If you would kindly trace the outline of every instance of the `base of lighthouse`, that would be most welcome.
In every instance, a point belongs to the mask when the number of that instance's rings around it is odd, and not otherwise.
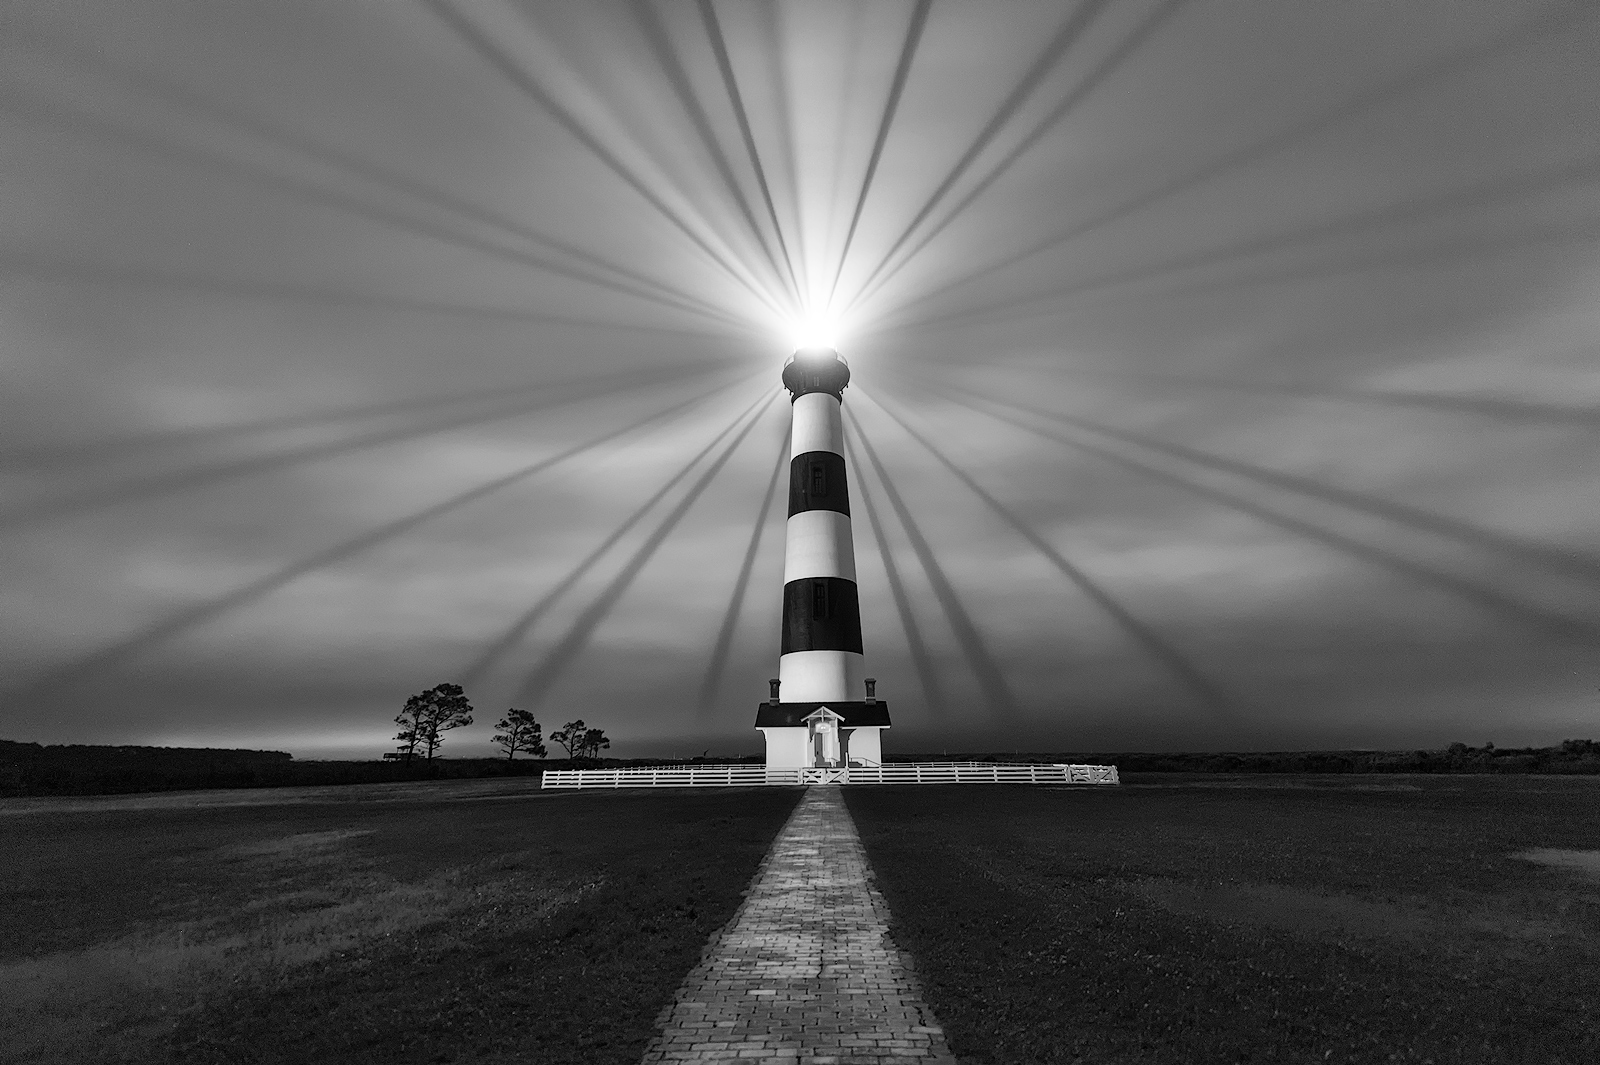
[[[881,700],[852,702],[846,701],[761,703],[755,725],[763,733],[766,743],[766,767],[782,769],[811,768],[876,767],[882,764],[881,732],[890,726],[887,703]]]

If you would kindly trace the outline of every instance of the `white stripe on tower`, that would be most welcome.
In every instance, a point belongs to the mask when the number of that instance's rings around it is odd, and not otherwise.
[[[843,450],[841,396],[850,376],[847,364],[832,349],[805,349],[795,353],[784,368],[783,380],[793,399],[789,512],[786,543],[784,609],[779,697],[785,703],[860,701],[864,676],[861,629]]]

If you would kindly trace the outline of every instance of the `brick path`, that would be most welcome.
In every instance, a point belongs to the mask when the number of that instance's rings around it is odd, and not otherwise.
[[[768,1060],[807,1065],[927,1062],[954,1065],[942,1032],[921,1000],[907,960],[887,938],[887,906],[870,882],[865,853],[838,786],[810,787],[763,861],[740,910],[717,936],[659,1020],[662,1032],[645,1053],[643,1063]]]

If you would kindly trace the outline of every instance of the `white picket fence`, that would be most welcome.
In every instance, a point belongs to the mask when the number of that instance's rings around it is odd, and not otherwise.
[[[1116,766],[1078,765],[1028,765],[944,762],[940,763],[901,763],[843,769],[778,769],[749,764],[676,766],[544,771],[542,788],[793,786],[819,784],[1015,784],[1059,785],[1066,784],[1119,784]]]

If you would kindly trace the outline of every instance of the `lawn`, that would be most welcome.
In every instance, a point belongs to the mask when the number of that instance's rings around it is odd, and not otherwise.
[[[172,1062],[636,1062],[654,1031],[654,1022],[711,935],[728,919],[799,793],[797,789],[542,793],[524,781],[469,782],[0,802],[0,1060],[19,1063]]]
[[[1600,871],[1576,853],[1600,849],[1600,779],[1533,777],[1129,777],[1122,788],[872,787],[845,791],[891,913],[894,939],[913,956],[930,1002],[963,1062],[1539,1062],[1600,1062]],[[529,781],[503,780],[0,802],[0,1059],[9,1062],[637,1062],[657,1018],[712,933],[728,919],[799,793],[792,789],[539,793]]]
[[[963,1062],[1524,1062],[1552,1065],[1600,1061],[1600,879],[1570,852],[1600,849],[1600,780],[1540,777],[1163,778],[1130,776],[1121,788],[895,787],[847,789],[846,795],[892,915],[892,936],[914,958],[928,999]],[[1514,857],[1534,847],[1567,852],[1570,869]]]

